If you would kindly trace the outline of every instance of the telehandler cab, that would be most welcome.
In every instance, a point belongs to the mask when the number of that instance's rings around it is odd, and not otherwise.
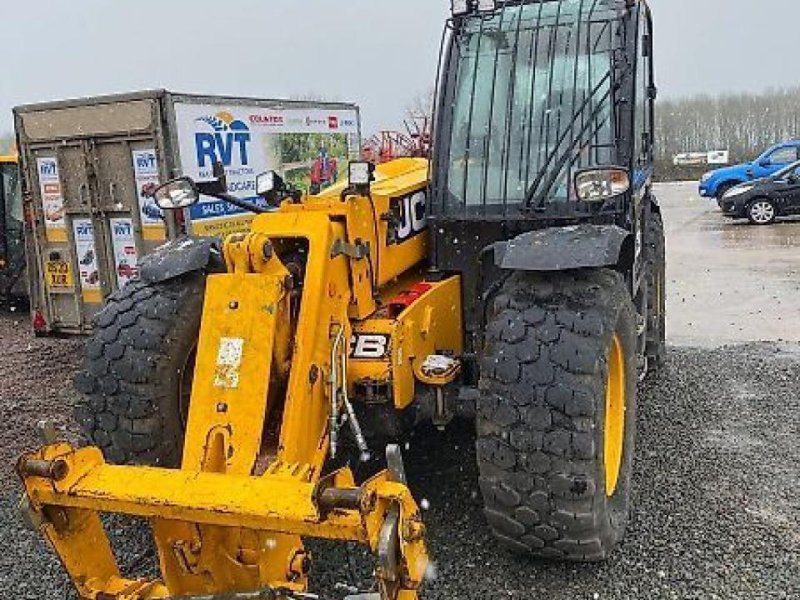
[[[23,211],[22,200],[19,182],[19,159],[16,154],[4,155],[0,154],[0,303],[8,299],[15,290],[24,269],[25,258],[23,228]]]
[[[476,418],[480,484],[488,523],[503,546],[537,556],[588,562],[606,557],[622,537],[628,517],[638,378],[659,367],[664,356],[664,240],[660,212],[650,186],[655,98],[650,11],[642,0],[460,1],[447,27],[437,98],[433,160],[401,159],[380,165],[351,162],[348,181],[315,196],[299,197],[273,172],[257,178],[258,202],[228,196],[222,171],[213,183],[174,179],[154,194],[162,209],[182,210],[206,194],[257,212],[249,233],[231,236],[222,244],[190,237],[167,244],[141,263],[140,278],[112,296],[100,314],[75,386],[83,393],[77,416],[96,447],[77,449],[59,442],[22,457],[17,467],[26,487],[28,517],[53,544],[83,599],[132,600],[171,598],[305,598],[311,559],[301,540],[312,537],[359,541],[377,553],[376,587],[363,598],[412,600],[424,578],[427,563],[422,518],[408,488],[397,446],[387,448],[388,470],[360,483],[341,461],[349,446],[365,456],[378,435],[399,437],[425,419],[441,426],[458,415]],[[159,579],[139,579],[120,573],[98,515],[107,511],[149,518],[162,574]]]

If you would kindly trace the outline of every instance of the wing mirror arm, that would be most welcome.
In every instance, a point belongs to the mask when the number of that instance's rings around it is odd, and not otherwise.
[[[196,184],[198,190],[200,194],[210,196],[224,201],[244,210],[258,214],[262,214],[268,212],[266,209],[246,201],[240,199],[228,193],[227,177],[223,163],[216,161],[213,166],[213,171],[214,179],[210,181],[202,182]]]
[[[202,191],[203,194],[222,200],[246,211],[258,214],[264,214],[269,212],[267,209],[236,197],[228,193],[209,193]],[[198,187],[202,190],[202,183]]]
[[[159,208],[163,210],[181,210],[189,207],[200,201],[201,196],[210,196],[224,201],[244,210],[258,214],[268,213],[266,209],[236,197],[228,193],[226,177],[222,163],[214,163],[214,180],[196,183],[192,178],[185,176],[173,179],[153,189],[151,194]]]

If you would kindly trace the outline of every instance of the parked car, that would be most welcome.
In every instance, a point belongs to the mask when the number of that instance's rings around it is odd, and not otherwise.
[[[800,160],[768,177],[735,186],[727,191],[721,199],[721,206],[724,216],[732,218],[747,218],[752,223],[758,225],[767,225],[773,223],[780,216],[796,215],[800,214]]]
[[[700,182],[699,192],[702,197],[716,198],[721,207],[723,197],[727,191],[738,185],[773,175],[788,165],[800,160],[800,140],[792,140],[773,146],[764,152],[752,162],[723,168],[704,174]]]

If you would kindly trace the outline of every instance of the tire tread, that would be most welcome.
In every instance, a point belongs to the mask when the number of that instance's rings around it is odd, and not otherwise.
[[[601,501],[605,496],[604,482],[599,481],[596,466],[601,450],[595,440],[594,418],[605,410],[595,404],[605,397],[606,349],[614,332],[619,311],[627,311],[632,324],[634,308],[621,276],[610,270],[590,270],[552,276],[517,273],[511,276],[497,297],[486,332],[478,420],[477,453],[487,520],[500,543],[511,549],[544,558],[590,561],[603,559],[622,536],[624,523],[610,532],[602,526]]]

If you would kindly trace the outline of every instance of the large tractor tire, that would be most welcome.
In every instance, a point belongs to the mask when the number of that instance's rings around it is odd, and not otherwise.
[[[102,449],[107,460],[117,464],[139,464],[168,467],[178,467],[182,455],[183,437],[204,295],[205,276],[201,273],[193,273],[166,282],[151,284],[136,280],[110,296],[96,319],[94,332],[87,342],[84,369],[75,376],[75,385],[80,394],[74,413],[86,437]]]
[[[653,213],[648,224],[648,242],[645,247],[648,307],[648,322],[647,345],[648,369],[650,373],[658,372],[664,365],[666,357],[666,247],[664,227],[661,215],[657,213]]]
[[[610,270],[590,270],[554,275],[517,273],[511,276],[497,296],[487,329],[481,376],[481,398],[477,424],[477,456],[486,517],[497,539],[510,549],[539,557],[585,562],[605,559],[622,538],[628,521],[636,411],[636,315],[622,276]]]

